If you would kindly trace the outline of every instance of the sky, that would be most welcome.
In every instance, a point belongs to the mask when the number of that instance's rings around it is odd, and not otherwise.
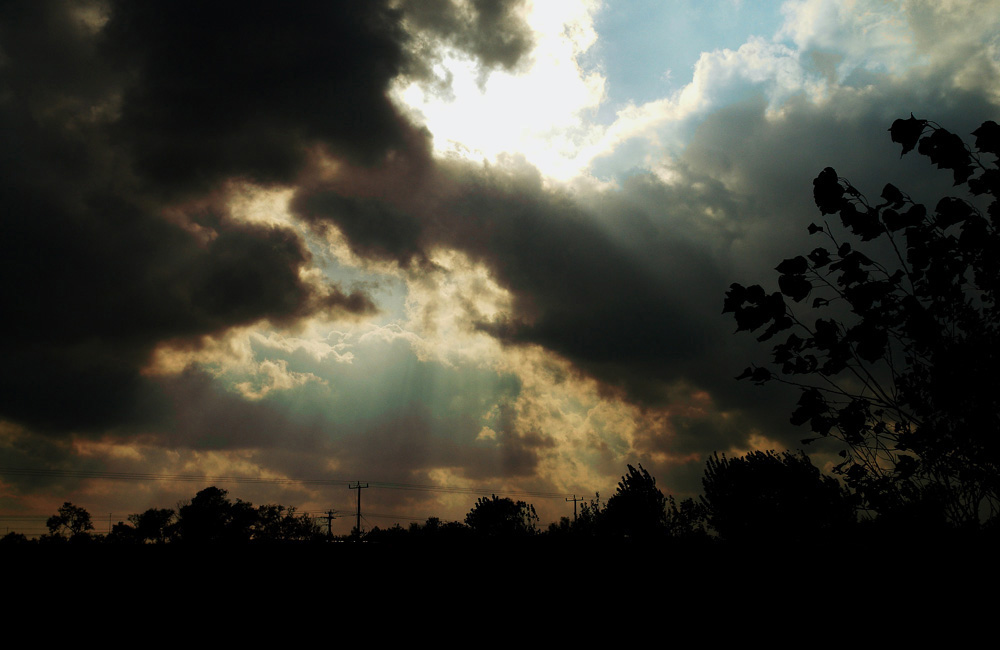
[[[903,158],[886,131],[893,120],[914,114],[966,137],[983,121],[1000,117],[1000,3],[996,0],[716,0],[379,0],[317,3],[87,0],[14,0],[0,4],[0,306],[0,531],[36,532],[64,500],[86,508],[101,528],[151,507],[175,507],[209,484],[225,488],[234,499],[340,513],[334,532],[350,530],[360,481],[365,528],[463,518],[480,495],[499,494],[534,503],[543,526],[573,512],[572,496],[609,498],[628,464],[644,466],[668,495],[696,497],[707,456],[798,448],[810,432],[787,422],[797,395],[734,380],[750,362],[766,362],[769,350],[720,312],[730,283],[776,285],[774,265],[813,248],[806,227],[817,218],[811,180],[828,165],[874,199],[887,181],[929,203],[952,191],[950,177],[914,153]],[[805,448],[817,465],[829,470],[838,448],[824,441]]]

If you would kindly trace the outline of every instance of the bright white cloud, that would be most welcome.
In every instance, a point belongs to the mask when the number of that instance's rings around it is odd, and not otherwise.
[[[599,4],[592,0],[534,3],[525,18],[534,32],[535,46],[526,65],[515,71],[493,71],[484,82],[477,63],[459,55],[446,56],[440,64],[440,77],[451,77],[451,93],[441,94],[416,82],[396,88],[394,96],[434,133],[434,145],[437,152],[473,159],[495,161],[504,153],[520,153],[551,178],[566,179],[578,172],[574,160],[581,142],[591,137],[585,114],[597,108],[604,96],[604,79],[598,72],[582,70],[577,59],[596,41],[592,17]]]
[[[593,162],[598,175],[614,175],[636,167],[648,169],[669,181],[669,160],[681,154],[697,125],[710,113],[759,93],[767,99],[770,113],[779,114],[783,105],[792,97],[803,97],[819,105],[836,89],[852,84],[852,74],[859,70],[888,75],[900,83],[920,83],[921,78],[945,69],[956,88],[985,90],[1000,100],[1000,1],[976,2],[957,0],[942,3],[919,0],[892,3],[879,0],[798,0],[783,4],[784,26],[771,38],[751,37],[736,50],[722,49],[701,53],[690,82],[671,96],[624,108],[603,134],[578,152],[578,166]]]

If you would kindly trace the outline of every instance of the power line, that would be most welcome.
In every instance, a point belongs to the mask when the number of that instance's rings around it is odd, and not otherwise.
[[[363,515],[362,519],[373,518],[377,518],[397,520],[417,521],[418,522],[425,521],[430,517],[421,517],[375,513],[367,512]]]
[[[203,482],[249,484],[335,486],[345,485],[350,486],[353,481],[334,479],[270,478],[262,477],[230,476],[202,476],[178,474],[121,472],[60,469],[41,469],[0,467],[0,475],[54,477],[90,479],[175,482]],[[479,495],[486,493],[510,496],[524,496],[538,498],[564,499],[568,493],[516,490],[500,490],[484,488],[399,483],[371,481],[367,484],[374,488],[397,490]]]
[[[331,479],[310,479],[276,478],[233,476],[205,476],[153,473],[111,472],[101,471],[15,468],[0,467],[0,474],[12,475],[121,480],[189,482],[201,482],[205,481],[239,483],[294,484],[346,485],[350,482]]]

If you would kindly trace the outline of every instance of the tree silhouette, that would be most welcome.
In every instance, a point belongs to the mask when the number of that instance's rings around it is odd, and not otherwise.
[[[665,535],[667,531],[667,497],[656,487],[655,480],[640,463],[638,469],[629,464],[626,473],[618,484],[616,492],[608,501],[603,515],[607,532],[613,535],[641,539],[645,539]]]
[[[595,493],[595,497],[591,500],[582,502],[579,514],[571,525],[571,529],[576,536],[591,537],[602,534],[602,528],[604,517],[604,510],[601,505],[599,493]]]
[[[29,544],[28,539],[24,534],[13,531],[7,533],[2,537],[0,537],[0,547],[7,546],[21,546]]]
[[[514,501],[509,498],[501,498],[493,494],[491,498],[481,497],[467,515],[465,519],[466,523],[477,535],[498,538],[523,537],[533,535],[537,532],[538,517],[533,506],[523,501]]]
[[[69,502],[65,502],[57,509],[57,514],[52,516],[47,520],[46,525],[52,537],[68,537],[72,541],[82,541],[89,538],[89,531],[94,529],[89,512],[83,508],[76,506]]]
[[[755,451],[741,457],[730,459],[716,454],[708,459],[703,479],[704,494],[701,498],[708,524],[725,540],[740,544],[789,543],[818,540],[820,536],[846,532],[855,521],[855,511],[849,493],[835,478],[822,475],[804,454],[782,453]]]
[[[142,513],[129,515],[128,519],[134,529],[134,535],[140,543],[150,542],[157,543],[165,543],[171,534],[171,526],[176,514],[172,509],[163,509],[151,508]]]
[[[734,313],[738,331],[763,331],[757,339],[763,342],[791,329],[774,348],[771,367],[750,366],[739,377],[761,384],[774,380],[798,387],[802,394],[790,420],[797,425],[808,424],[819,437],[832,436],[846,444],[837,470],[876,513],[889,513],[921,502],[956,524],[974,524],[996,515],[1000,499],[1000,392],[996,391],[1000,345],[1000,313],[996,304],[1000,273],[1000,177],[996,157],[1000,151],[1000,126],[988,120],[975,131],[975,149],[936,124],[912,117],[894,121],[889,133],[905,154],[915,148],[940,168],[952,171],[955,186],[964,185],[972,199],[945,197],[931,211],[889,183],[883,189],[880,203],[873,204],[831,168],[824,169],[814,181],[814,199],[822,215],[838,214],[843,229],[812,223],[808,232],[825,238],[830,245],[784,261],[777,267],[779,292],[767,293],[759,286],[731,285],[722,311]],[[818,318],[804,317],[809,308]]]
[[[280,542],[305,541],[323,538],[320,527],[316,521],[307,515],[299,515],[294,507],[287,507],[275,504],[266,504],[257,507],[255,514],[255,521],[252,528],[252,537],[254,541],[271,543]]]
[[[672,538],[695,542],[703,542],[708,540],[708,513],[702,502],[690,498],[684,499],[679,504],[673,496],[669,494],[667,498],[666,511],[666,522],[668,534]]]
[[[252,526],[255,522],[255,512],[251,504],[238,500],[234,503],[230,501],[226,490],[212,486],[199,491],[192,499],[190,503],[179,508],[175,530],[178,540],[182,542],[199,544],[210,543],[223,543],[228,544],[249,542],[252,534]]]

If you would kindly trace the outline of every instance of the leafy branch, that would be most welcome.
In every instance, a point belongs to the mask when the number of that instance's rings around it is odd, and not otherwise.
[[[997,510],[1000,449],[1000,406],[994,386],[1000,340],[997,294],[1000,283],[1000,173],[995,162],[1000,150],[1000,127],[990,120],[978,128],[974,148],[933,122],[912,117],[894,121],[889,133],[904,155],[915,148],[939,168],[952,171],[954,185],[965,185],[972,196],[993,197],[985,214],[966,198],[944,197],[931,211],[891,184],[886,184],[876,205],[830,167],[823,170],[813,182],[813,198],[822,215],[838,215],[846,237],[838,237],[828,222],[808,225],[809,234],[826,236],[833,248],[817,247],[808,254],[785,259],[777,266],[779,291],[768,293],[760,286],[730,285],[722,311],[734,315],[738,331],[760,332],[758,341],[765,342],[791,329],[784,341],[773,345],[771,367],[751,366],[738,376],[762,384],[777,380],[802,391],[790,422],[808,426],[820,437],[832,436],[846,444],[838,470],[877,512],[888,503],[936,496],[952,521],[976,521],[981,506]],[[855,246],[883,240],[892,251],[887,264],[871,258]],[[804,312],[818,316],[808,325]]]

